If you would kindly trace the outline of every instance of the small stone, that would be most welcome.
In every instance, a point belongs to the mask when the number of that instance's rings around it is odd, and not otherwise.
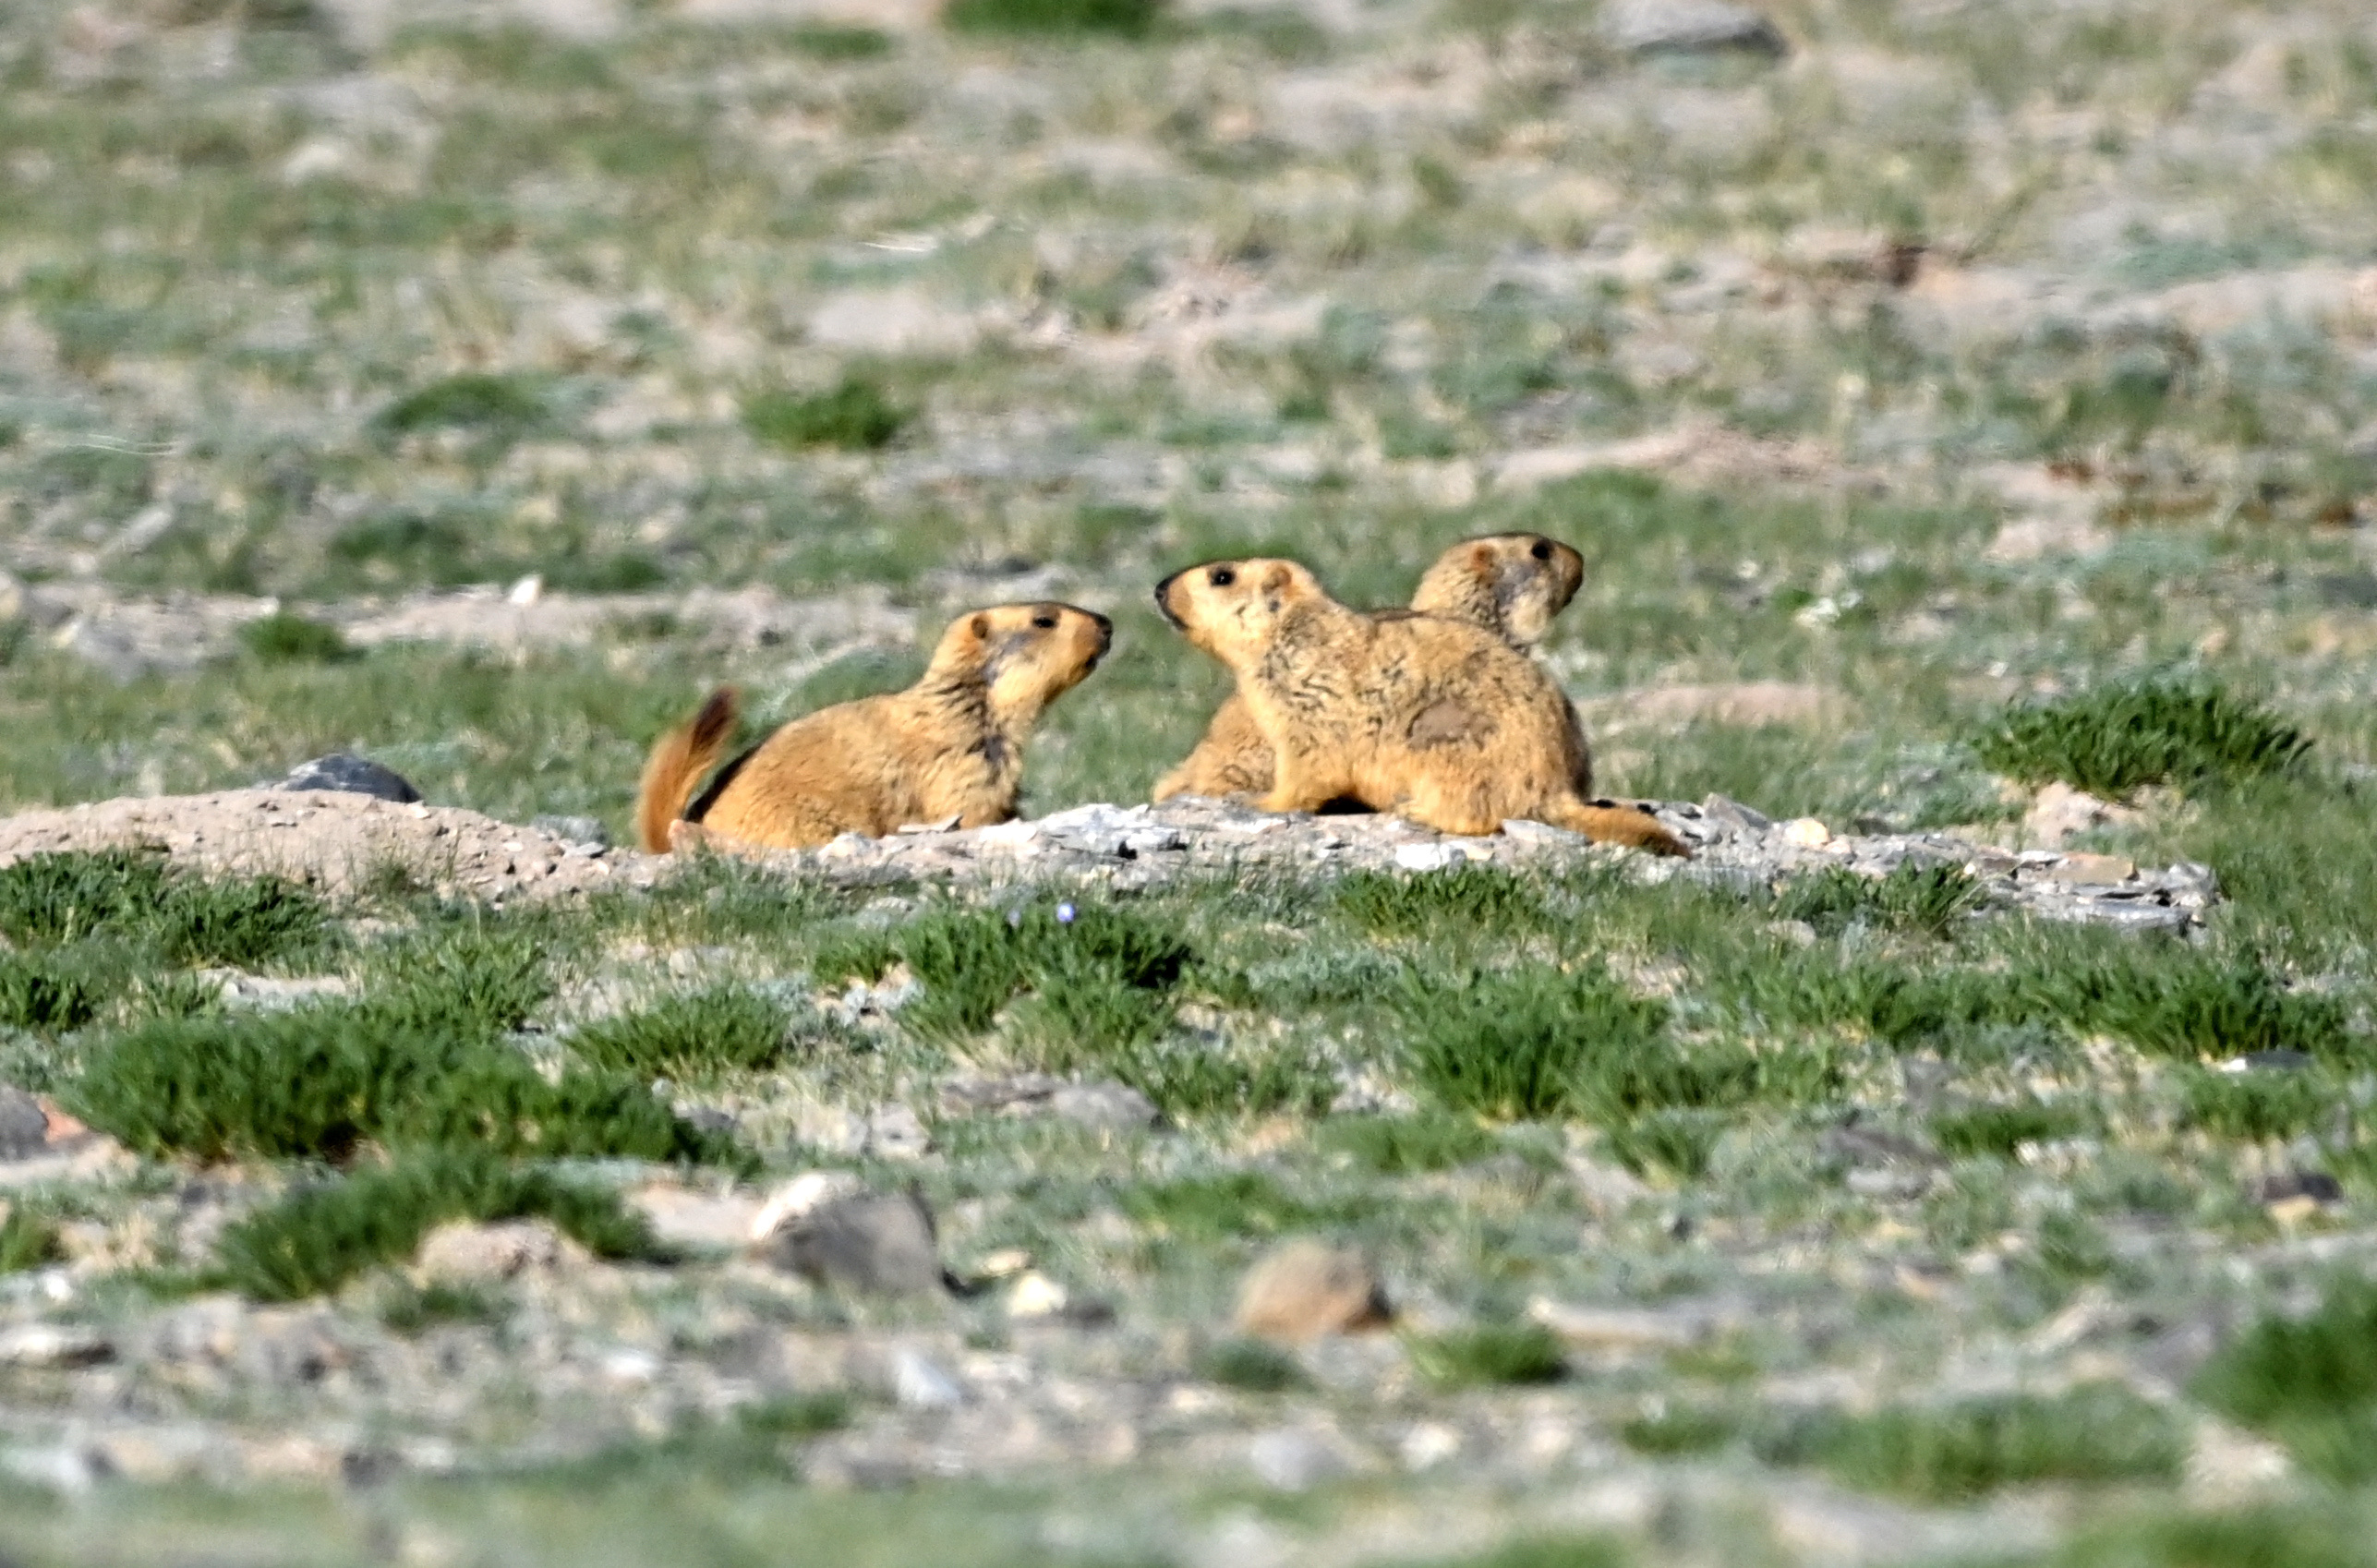
[[[917,1410],[942,1410],[955,1407],[963,1402],[963,1389],[950,1375],[920,1352],[904,1347],[895,1353],[891,1366],[894,1397],[902,1408]]]
[[[1715,53],[1737,50],[1778,58],[1788,52],[1788,42],[1772,22],[1757,12],[1724,0],[1623,0],[1606,14],[1606,32],[1618,48],[1638,54]]]
[[[798,1176],[773,1191],[752,1219],[747,1238],[754,1243],[766,1242],[787,1224],[802,1220],[827,1204],[863,1193],[863,1184],[851,1173],[840,1171],[810,1171]]]
[[[1282,1429],[1257,1435],[1249,1447],[1249,1465],[1262,1483],[1283,1491],[1302,1491],[1317,1484],[1345,1475],[1352,1467],[1341,1447],[1317,1433],[1293,1429]]]
[[[2142,814],[2056,781],[2042,787],[2021,821],[2021,843],[2057,849],[2076,835],[2102,826],[2124,825],[2138,820]]]
[[[1456,847],[1440,843],[1413,843],[1397,846],[1393,861],[1398,869],[1418,873],[1438,872],[1466,862],[1466,857]]]
[[[1804,920],[1783,919],[1765,923],[1764,929],[1770,935],[1792,946],[1811,948],[1819,939],[1819,935],[1813,924]]]
[[[2288,1049],[2274,1049],[2249,1053],[2221,1063],[2218,1070],[2234,1075],[2261,1071],[2291,1071],[2307,1069],[2313,1065],[2313,1059],[2308,1053]]]
[[[610,840],[607,828],[599,818],[589,815],[561,815],[547,814],[533,817],[530,826],[571,845],[609,847]]]
[[[585,1257],[584,1250],[543,1219],[524,1219],[486,1224],[457,1222],[440,1226],[424,1238],[416,1255],[416,1270],[424,1279],[460,1282],[505,1281],[532,1271],[546,1272]]]
[[[1140,1130],[1156,1127],[1162,1119],[1160,1111],[1142,1092],[1119,1082],[1095,1081],[1059,1086],[1048,1099],[1049,1110],[1057,1116],[1092,1128],[1120,1130]]]
[[[1823,822],[1812,817],[1804,817],[1784,823],[1780,835],[1785,843],[1798,848],[1821,849],[1831,841],[1832,836]]]
[[[378,764],[348,754],[333,754],[296,766],[274,788],[284,790],[317,790],[358,793],[399,803],[410,803],[423,800],[417,790],[399,774]]]
[[[1772,819],[1752,808],[1721,794],[1710,793],[1701,803],[1700,811],[1704,821],[1731,834],[1753,834],[1762,832],[1772,826]]]
[[[540,574],[531,573],[515,580],[507,592],[506,603],[518,609],[533,606],[543,597],[544,581]]]
[[[880,1159],[912,1160],[923,1157],[931,1148],[930,1133],[913,1108],[897,1103],[879,1107],[869,1118],[863,1152]]]
[[[1503,837],[1516,843],[1533,845],[1565,846],[1579,844],[1587,841],[1584,835],[1550,825],[1525,818],[1512,818],[1504,820],[1502,829]]]
[[[1273,1340],[1294,1342],[1382,1326],[1394,1315],[1382,1285],[1360,1253],[1309,1239],[1289,1241],[1273,1249],[1249,1271],[1241,1287],[1234,1321],[1240,1333]]]
[[[832,1200],[785,1224],[772,1240],[770,1251],[776,1261],[814,1283],[873,1294],[901,1295],[938,1293],[946,1288],[933,1216],[921,1198],[912,1193],[881,1195],[866,1194]]]
[[[2344,1193],[2335,1177],[2323,1173],[2302,1171],[2287,1171],[2261,1178],[2254,1184],[2253,1196],[2256,1202],[2274,1210],[2283,1205],[2307,1205],[2311,1210],[2343,1201]]]
[[[23,1160],[48,1152],[49,1120],[37,1098],[13,1087],[0,1086],[0,1161]]]
[[[1526,1317],[1570,1345],[1607,1350],[1626,1351],[1682,1348],[1703,1343],[1710,1334],[1712,1324],[1704,1313],[1622,1308],[1576,1306],[1538,1297],[1528,1305]]]
[[[1008,1289],[1006,1305],[1009,1318],[1034,1319],[1054,1316],[1066,1310],[1070,1297],[1064,1287],[1035,1270],[1021,1274]]]
[[[2114,885],[2129,881],[2136,875],[2135,863],[2127,858],[2106,854],[2072,853],[2064,855],[2049,872],[2049,880],[2064,884],[2086,886]]]
[[[112,1359],[115,1350],[111,1341],[95,1331],[82,1327],[34,1321],[0,1332],[0,1365],[36,1369],[62,1369],[86,1367]]]

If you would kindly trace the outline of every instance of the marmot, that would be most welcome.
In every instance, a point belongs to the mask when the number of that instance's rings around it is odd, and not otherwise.
[[[1551,621],[1572,599],[1582,582],[1583,558],[1574,548],[1538,534],[1488,535],[1463,541],[1443,552],[1422,576],[1410,605],[1411,611],[1465,621],[1495,633],[1520,649],[1532,648],[1547,633]],[[1225,701],[1191,754],[1157,782],[1151,798],[1159,802],[1185,793],[1219,798],[1234,794],[1261,796],[1272,788],[1273,754],[1238,696]],[[1579,781],[1579,793],[1590,793],[1589,776]]]
[[[668,852],[678,816],[726,838],[777,849],[818,845],[847,830],[881,837],[905,824],[955,817],[965,828],[1001,823],[1014,816],[1025,742],[1045,706],[1090,674],[1112,644],[1112,622],[1105,616],[1057,602],[996,606],[962,616],[945,632],[923,676],[907,690],[838,705],[790,722],[724,766],[689,808],[686,798],[724,751],[736,723],[738,697],[730,688],[715,691],[694,718],[656,743],[642,778],[637,814],[640,840],[648,852]]]
[[[1258,803],[1268,812],[1310,811],[1341,795],[1454,835],[1492,834],[1509,818],[1527,818],[1671,855],[1690,852],[1647,811],[1587,802],[1574,784],[1583,766],[1572,708],[1557,684],[1534,661],[1492,633],[1461,621],[1416,614],[1372,616],[1331,598],[1308,569],[1282,559],[1211,562],[1167,577],[1154,590],[1158,608],[1190,641],[1232,668],[1249,715],[1276,754],[1273,787]]]

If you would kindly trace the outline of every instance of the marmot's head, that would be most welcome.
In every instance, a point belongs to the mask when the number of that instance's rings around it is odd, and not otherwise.
[[[1532,646],[1547,633],[1551,620],[1571,601],[1581,584],[1584,559],[1574,548],[1539,535],[1520,533],[1481,537],[1458,543],[1435,561],[1422,578],[1411,607],[1423,613],[1462,620],[1495,632],[1518,647]]]
[[[1064,603],[1047,601],[991,607],[960,616],[946,632],[931,661],[933,673],[980,681],[988,687],[994,710],[1030,717],[1090,674],[1112,644],[1112,622],[1107,617]]]
[[[1165,618],[1193,644],[1235,669],[1259,658],[1272,641],[1282,617],[1294,607],[1329,600],[1314,574],[1297,562],[1279,559],[1258,558],[1211,562],[1173,574],[1155,585],[1155,600]]]

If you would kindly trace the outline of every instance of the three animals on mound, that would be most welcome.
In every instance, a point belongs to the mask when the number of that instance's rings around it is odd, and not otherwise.
[[[1305,566],[1281,558],[1214,561],[1175,573],[1155,585],[1156,603],[1169,623],[1234,672],[1237,687],[1190,755],[1156,784],[1155,800],[1184,794],[1247,799],[1269,813],[1354,805],[1455,835],[1491,835],[1509,819],[1529,819],[1670,856],[1689,852],[1646,808],[1593,798],[1589,751],[1574,706],[1530,652],[1582,583],[1583,559],[1572,547],[1536,534],[1476,537],[1453,547],[1427,570],[1410,609],[1363,611],[1336,601]],[[721,766],[739,717],[736,693],[722,688],[653,748],[640,785],[637,826],[644,849],[656,853],[698,842],[777,849],[820,845],[847,831],[880,838],[908,824],[950,821],[971,829],[1014,817],[1027,740],[1044,707],[1092,672],[1112,644],[1109,618],[1065,603],[1001,604],[961,616],[945,632],[923,677],[909,689],[830,706],[786,724]]]

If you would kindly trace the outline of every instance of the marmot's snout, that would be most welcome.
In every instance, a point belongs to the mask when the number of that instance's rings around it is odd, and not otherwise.
[[[1171,599],[1171,588],[1186,573],[1185,570],[1166,576],[1156,585],[1153,591],[1154,599],[1160,612],[1175,630],[1186,631],[1185,622],[1175,609]]]
[[[1098,638],[1096,646],[1086,661],[1085,670],[1093,670],[1113,645],[1114,625],[1110,617],[1099,612],[1086,611],[1097,629]]]

